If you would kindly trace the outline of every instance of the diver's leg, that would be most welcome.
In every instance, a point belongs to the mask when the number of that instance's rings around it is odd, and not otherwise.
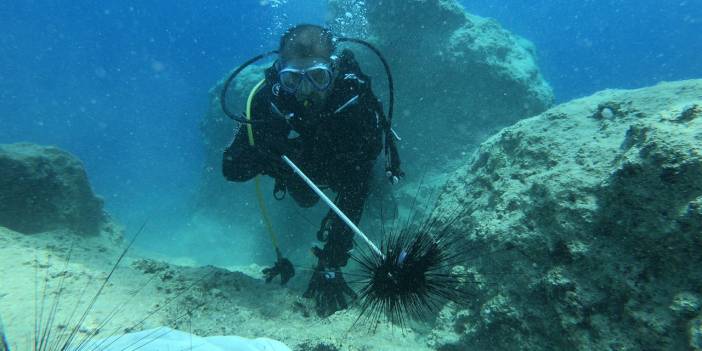
[[[348,172],[344,174],[340,174],[332,185],[332,190],[338,193],[335,202],[341,211],[348,216],[353,223],[358,225],[361,219],[364,205],[369,193],[372,164],[368,164],[358,168],[353,172]],[[327,217],[329,220],[326,227],[321,229],[326,231],[326,243],[323,250],[325,253],[328,265],[336,268],[345,266],[350,258],[350,252],[353,247],[353,243],[354,233],[331,209]]]

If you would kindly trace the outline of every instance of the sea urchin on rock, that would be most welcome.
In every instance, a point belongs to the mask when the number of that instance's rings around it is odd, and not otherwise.
[[[462,304],[466,302],[467,294],[463,284],[466,277],[451,268],[462,263],[460,246],[448,235],[451,222],[440,226],[434,218],[416,227],[408,227],[401,230],[395,235],[388,235],[386,240],[381,244],[382,257],[372,252],[362,251],[354,259],[360,264],[363,286],[359,292],[360,314],[357,320],[372,321],[373,326],[384,314],[391,323],[404,327],[406,317],[413,319],[421,319],[433,312],[437,312],[447,300]]]

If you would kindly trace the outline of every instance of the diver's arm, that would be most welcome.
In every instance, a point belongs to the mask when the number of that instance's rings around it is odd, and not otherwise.
[[[224,151],[222,168],[224,177],[231,181],[247,181],[259,174],[266,174],[276,177],[284,166],[279,158],[285,151],[286,144],[287,126],[283,120],[273,115],[270,109],[270,89],[268,85],[264,85],[255,96],[252,105],[252,119],[253,145],[250,144],[247,125],[241,124],[230,146]]]
[[[263,166],[255,146],[249,145],[246,127],[242,125],[237,132],[230,146],[226,148],[223,155],[222,170],[224,177],[230,181],[241,182],[249,180],[263,171]]]

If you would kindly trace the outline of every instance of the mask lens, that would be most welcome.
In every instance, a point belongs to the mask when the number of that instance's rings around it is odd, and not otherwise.
[[[279,79],[281,84],[284,89],[291,91],[295,91],[299,86],[303,78],[303,74],[298,71],[284,70],[279,73]]]
[[[328,69],[319,67],[320,68],[314,68],[307,71],[307,75],[312,83],[319,89],[326,89],[330,85],[331,81],[331,73]]]

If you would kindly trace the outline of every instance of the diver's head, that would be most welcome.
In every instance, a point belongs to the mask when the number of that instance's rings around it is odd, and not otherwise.
[[[298,101],[307,101],[318,102],[325,99],[332,87],[335,74],[332,57],[335,50],[335,40],[333,34],[328,30],[317,25],[303,24],[291,28],[281,37],[279,51],[279,59],[277,63],[278,75],[281,88],[294,95]]]

